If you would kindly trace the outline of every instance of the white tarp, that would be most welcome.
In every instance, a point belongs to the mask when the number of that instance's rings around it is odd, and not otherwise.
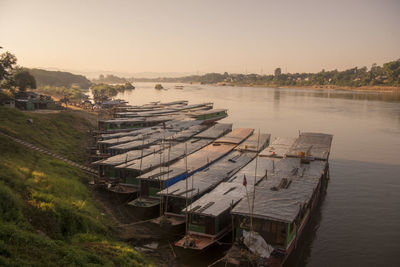
[[[243,241],[244,243],[251,252],[259,255],[263,258],[269,258],[274,248],[270,245],[256,232],[252,232],[244,230],[243,231]]]

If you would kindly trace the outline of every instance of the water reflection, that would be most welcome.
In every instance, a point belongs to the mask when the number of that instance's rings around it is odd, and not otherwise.
[[[400,94],[319,90],[233,87],[222,87],[184,84],[184,90],[174,90],[175,84],[163,84],[167,91],[154,90],[154,83],[136,83],[136,90],[118,95],[133,104],[144,104],[154,100],[169,101],[185,99],[191,103],[214,102],[215,108],[229,108],[229,117],[223,121],[234,123],[234,127],[251,127],[276,136],[297,136],[298,130],[330,133],[334,135],[331,156],[331,178],[327,194],[314,214],[299,250],[291,263],[296,266],[375,266],[384,263],[388,266],[400,266],[398,255],[398,241],[400,237],[399,218],[400,198]]]

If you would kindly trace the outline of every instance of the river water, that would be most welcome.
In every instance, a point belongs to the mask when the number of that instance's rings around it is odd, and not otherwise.
[[[400,266],[400,94],[319,90],[233,87],[222,87],[184,84],[183,90],[175,89],[175,84],[163,84],[166,90],[154,90],[154,83],[136,83],[136,90],[119,94],[117,97],[124,99],[135,105],[158,101],[188,100],[190,104],[206,102],[214,102],[214,108],[228,108],[229,117],[222,122],[232,122],[234,127],[251,127],[262,132],[271,133],[273,138],[277,136],[296,137],[299,131],[329,133],[334,135],[330,160],[330,180],[326,194],[314,214],[302,238],[302,243],[286,265],[293,266]],[[212,262],[214,256],[200,262],[205,265]]]

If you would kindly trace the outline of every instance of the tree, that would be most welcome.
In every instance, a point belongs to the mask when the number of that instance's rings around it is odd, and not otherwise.
[[[29,88],[32,89],[36,89],[36,81],[34,77],[30,74],[28,70],[24,69],[17,69],[12,75],[13,85],[21,92],[27,91],[25,90]]]
[[[17,61],[16,57],[12,54],[8,52],[7,52],[0,54],[0,81],[9,79],[13,70],[15,66]]]
[[[281,74],[281,68],[276,68],[274,72],[275,77],[276,76],[280,76]]]

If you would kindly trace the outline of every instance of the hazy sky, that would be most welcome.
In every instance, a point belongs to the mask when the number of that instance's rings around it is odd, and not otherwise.
[[[375,62],[379,64],[400,58],[400,0],[365,0],[325,1],[321,0],[263,1],[181,0],[137,1],[63,0],[0,0],[0,46],[16,55],[20,65],[28,67],[55,68],[82,71],[109,70],[119,72],[211,72],[272,73],[275,67],[281,67],[284,72],[314,72],[322,70],[343,69],[355,66],[369,66]]]

